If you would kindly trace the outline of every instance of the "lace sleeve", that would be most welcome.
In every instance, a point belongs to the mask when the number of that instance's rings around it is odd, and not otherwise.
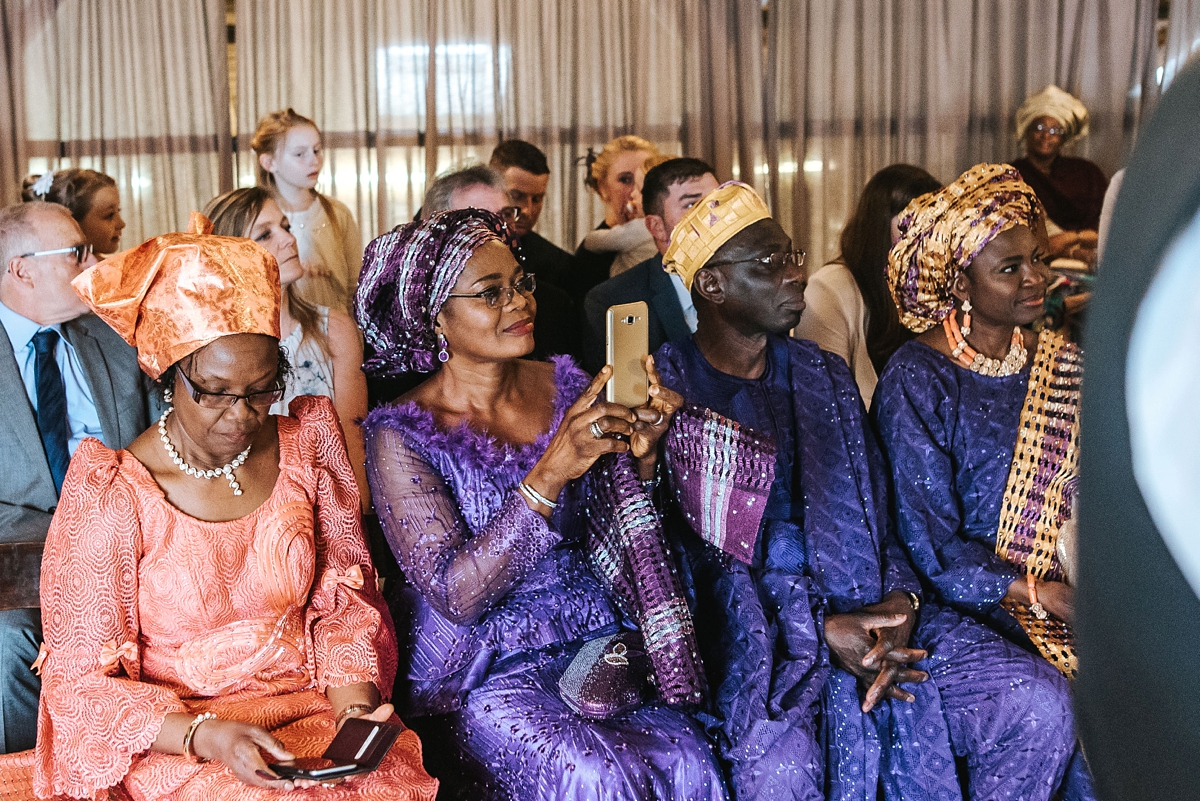
[[[41,602],[45,642],[41,657],[42,683],[36,751],[35,788],[38,798],[65,795],[82,798],[117,784],[129,772],[134,758],[152,745],[167,714],[187,711],[176,694],[166,688],[140,681],[138,571],[141,543],[138,512],[133,489],[118,476],[118,456],[95,440],[85,440],[72,460],[55,517],[48,533],[43,561]]]
[[[302,452],[312,455],[316,482],[317,559],[314,588],[306,614],[312,645],[314,675],[319,689],[369,682],[377,685],[384,699],[390,697],[396,671],[397,644],[391,618],[379,592],[375,572],[362,529],[358,491],[335,410],[327,398],[303,397],[294,400],[291,411],[301,421]]]
[[[383,531],[406,577],[438,612],[456,624],[469,624],[501,600],[561,539],[542,516],[529,509],[515,488],[480,532],[471,533],[449,488],[435,469],[403,441],[398,432],[382,423],[366,431],[368,479]]]

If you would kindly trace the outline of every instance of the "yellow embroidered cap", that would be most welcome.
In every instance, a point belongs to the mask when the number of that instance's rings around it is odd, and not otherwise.
[[[663,257],[664,269],[679,276],[690,291],[695,273],[708,262],[718,249],[739,232],[756,222],[770,217],[770,213],[761,197],[747,184],[735,181],[729,181],[719,186],[694,205],[672,231],[669,247]]]

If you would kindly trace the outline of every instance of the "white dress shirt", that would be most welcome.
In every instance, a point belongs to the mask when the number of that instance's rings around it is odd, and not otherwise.
[[[685,320],[685,321],[692,333],[696,332],[698,325],[698,317],[691,294],[680,277],[674,273],[668,273],[680,302]]]

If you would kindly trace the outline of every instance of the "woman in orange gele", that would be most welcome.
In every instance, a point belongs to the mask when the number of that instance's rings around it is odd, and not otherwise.
[[[158,422],[121,452],[86,439],[73,459],[46,544],[42,576],[45,643],[39,661],[43,679],[37,749],[29,758],[36,796],[115,797],[190,799],[269,799],[293,790],[323,798],[433,799],[438,785],[422,768],[420,744],[414,732],[404,731],[377,771],[327,788],[299,786],[274,774],[271,763],[301,756],[319,756],[347,718],[388,719],[394,711],[380,696],[390,691],[396,668],[396,640],[361,530],[358,493],[336,414],[328,398],[302,398],[291,405],[292,417],[273,417],[268,410],[281,393],[287,363],[279,348],[279,282],[275,258],[250,240],[211,236],[207,219],[194,214],[190,233],[164,235],[98,264],[73,282],[84,300],[133,346],[145,372],[163,385],[167,408]]]

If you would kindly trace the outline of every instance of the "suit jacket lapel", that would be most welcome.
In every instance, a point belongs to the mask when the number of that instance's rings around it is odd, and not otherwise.
[[[54,483],[37,426],[34,410],[25,389],[10,341],[4,328],[0,325],[0,402],[7,411],[6,417],[15,437],[15,445],[30,456],[29,462],[37,466],[51,499],[55,497]]]
[[[652,271],[651,280],[652,297],[651,302],[663,326],[668,341],[686,338],[692,334],[687,324],[675,287],[667,273],[661,269],[661,257],[657,260],[658,268]]]
[[[99,343],[89,335],[84,326],[73,321],[64,325],[63,329],[68,339],[76,351],[95,404],[105,445],[115,449],[120,447],[121,437],[120,424],[115,394],[113,388],[113,380]]]

